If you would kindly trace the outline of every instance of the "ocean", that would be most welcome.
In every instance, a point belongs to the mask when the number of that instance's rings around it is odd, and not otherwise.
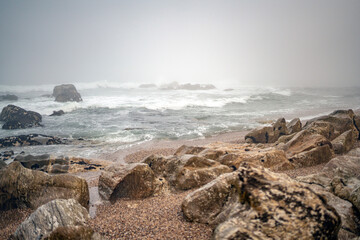
[[[360,101],[359,88],[298,88],[246,87],[238,89],[229,89],[225,90],[220,88],[209,90],[163,90],[156,88],[141,88],[134,86],[116,86],[107,84],[91,83],[74,83],[83,98],[83,102],[58,103],[50,96],[54,85],[27,86],[0,86],[0,95],[11,93],[19,97],[19,101],[0,101],[0,109],[9,104],[14,104],[28,110],[39,112],[43,117],[42,127],[14,130],[0,130],[0,138],[10,136],[34,133],[50,135],[70,139],[85,139],[72,145],[38,146],[11,148],[16,152],[24,151],[29,154],[52,153],[83,157],[98,157],[105,152],[114,151],[152,140],[171,140],[204,138],[222,133],[248,130],[268,124],[280,117],[285,117],[288,121],[297,116],[304,120],[332,112],[337,109],[360,109]],[[63,110],[67,114],[60,116],[48,116],[55,110]]]

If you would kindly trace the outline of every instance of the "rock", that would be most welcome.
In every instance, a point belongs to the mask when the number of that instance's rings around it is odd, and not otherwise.
[[[326,139],[331,140],[337,137],[335,135],[335,130],[333,125],[331,123],[322,121],[317,121],[305,126],[304,129],[313,134],[319,134],[325,137]]]
[[[182,210],[188,220],[212,224],[215,228],[213,239],[315,239],[336,239],[341,223],[340,217],[334,209],[326,202],[325,198],[304,185],[282,174],[273,173],[265,169],[252,167],[248,164],[244,164],[235,172],[223,175],[197,190],[189,194],[182,203]]]
[[[350,178],[344,178],[337,176],[332,179],[331,184],[331,189],[333,193],[337,196],[341,198],[349,201],[355,206],[359,212],[360,210],[360,181],[359,179],[354,177]]]
[[[289,132],[289,134],[292,134],[298,132],[302,130],[302,124],[299,118],[296,118],[292,120],[287,124],[287,128]]]
[[[31,111],[25,111],[27,110],[21,108],[14,105],[8,105],[2,109],[2,111],[0,115],[0,121],[4,121],[6,123],[1,127],[4,129],[19,129],[33,127],[41,126],[40,122],[42,121],[42,117],[39,113]]]
[[[60,116],[65,114],[66,113],[62,110],[58,110],[60,111],[53,111],[53,113],[49,116]]]
[[[51,176],[46,173],[25,168],[18,162],[13,162],[3,169],[1,169],[0,176],[0,209],[5,210],[20,207],[28,207],[34,209],[52,200],[60,198],[67,199],[74,198],[82,205],[87,208],[89,201],[89,192],[87,182],[83,179],[75,176],[65,175],[61,175]]]
[[[7,151],[1,152],[0,155],[0,160],[2,161],[6,161],[14,158],[14,152],[13,150],[9,150]]]
[[[82,101],[81,95],[78,93],[74,85],[72,84],[62,84],[64,85],[55,86],[54,90],[53,91],[53,96],[55,97],[55,101],[59,102],[63,102],[74,101],[78,102]]]
[[[194,155],[198,154],[207,148],[203,147],[196,147],[183,145],[177,149],[174,155],[178,156],[188,154]]]
[[[329,161],[332,157],[332,143],[323,136],[319,134],[313,133],[308,130],[302,130],[296,134],[293,138],[280,148],[285,151],[287,158],[297,167],[304,167],[316,165],[322,163]]]
[[[46,240],[56,240],[71,239],[92,240],[103,240],[108,239],[103,236],[102,236],[89,227],[85,226],[69,226],[65,227],[59,227],[52,231],[51,234],[44,238]]]
[[[359,133],[358,138],[359,141],[360,139],[360,115],[355,115],[354,118],[354,124],[356,128]]]
[[[31,134],[27,135],[23,135],[0,138],[0,147],[14,147],[23,146],[42,145],[48,145],[61,144],[65,144],[68,142],[65,140],[57,137],[38,134]]]
[[[15,95],[11,94],[7,94],[5,95],[1,95],[0,97],[0,101],[17,101],[18,99],[19,98]]]
[[[213,180],[222,174],[227,173],[232,171],[230,168],[215,161],[201,157],[195,156],[190,158],[185,164],[176,174],[175,187],[179,189],[184,190],[190,189],[201,186]]]
[[[154,194],[156,187],[156,181],[154,173],[148,165],[143,163],[135,163],[127,165],[115,164],[106,167],[101,174],[99,180],[99,193],[101,197],[107,200],[113,201],[118,198],[122,198],[139,199],[148,197]]]
[[[285,135],[284,135],[280,137],[279,138],[276,143],[276,145],[278,145],[282,143],[286,143],[292,139],[296,134],[297,133],[291,133],[293,134]]]
[[[0,169],[5,168],[7,165],[1,158],[0,161]]]
[[[328,204],[334,208],[341,218],[341,227],[338,235],[339,239],[351,239],[355,237],[360,235],[360,224],[359,226],[360,221],[358,213],[353,207],[349,201],[344,200],[325,190],[325,188],[315,184],[308,184],[307,186],[311,188],[315,192],[324,196]]]
[[[341,154],[345,153],[349,151],[353,148],[354,145],[356,140],[355,139],[353,136],[353,130],[348,130],[340,135],[340,136],[336,138],[331,142],[334,149],[334,152],[337,154]]]
[[[17,155],[14,161],[18,161],[25,167],[29,169],[37,170],[42,171],[49,173],[71,173],[80,172],[97,171],[101,170],[104,166],[105,162],[103,161],[98,161],[75,157],[57,156],[52,156],[48,154],[39,155],[35,156],[31,155]]]
[[[250,132],[245,136],[245,140],[248,142],[259,143],[273,143],[277,141],[280,136],[289,134],[286,126],[286,122],[284,118],[280,118],[270,127],[265,127],[260,129],[256,129]]]
[[[359,132],[355,126],[354,121],[355,116],[354,112],[350,109],[348,110],[337,110],[332,113],[328,115],[316,118],[310,120],[306,123],[304,129],[308,128],[308,126],[314,122],[326,122],[331,124],[334,128],[334,134],[327,139],[332,140],[334,139],[343,133],[349,130],[355,131],[354,132],[354,137],[359,136]]]
[[[82,235],[86,237],[85,239],[92,239],[87,236],[91,236],[93,232],[86,229],[88,221],[90,217],[86,208],[79,204],[76,200],[72,199],[64,200],[66,199],[56,199],[41,206],[34,212],[23,222],[19,226],[13,235],[15,239],[59,239],[54,236],[67,236],[61,239],[75,239],[73,238],[68,238],[72,235],[63,233],[72,229],[72,234],[76,228],[77,235]],[[81,240],[85,238],[77,238]]]

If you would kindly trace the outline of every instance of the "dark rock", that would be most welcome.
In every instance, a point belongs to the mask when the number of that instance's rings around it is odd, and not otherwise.
[[[46,173],[25,168],[18,162],[14,161],[6,167],[0,170],[0,209],[4,210],[16,208],[28,207],[34,209],[52,200],[60,198],[65,199],[74,198],[82,205],[88,209],[89,197],[89,191],[87,183],[84,179],[75,176],[65,175],[59,175],[51,176]]]
[[[288,133],[286,122],[284,118],[280,118],[270,127],[265,127],[260,129],[256,129],[250,132],[245,136],[245,140],[248,142],[253,143],[273,143],[277,141],[279,137],[283,135],[287,135]]]
[[[188,220],[211,224],[215,228],[213,239],[328,239],[336,239],[341,225],[340,215],[326,202],[325,198],[304,185],[282,174],[273,173],[265,169],[252,167],[244,163],[236,172],[225,174],[190,194],[185,198],[182,204],[182,211]]]
[[[31,111],[27,111],[21,108],[14,105],[7,105],[9,106],[4,107],[0,115],[0,121],[4,121],[6,123],[1,127],[4,129],[19,129],[33,127],[41,126],[40,122],[42,121],[42,116],[38,113]]]
[[[63,139],[57,137],[44,135],[40,134],[31,134],[27,135],[23,135],[0,138],[0,147],[10,147],[38,145],[48,145],[61,144],[65,144],[68,142]]]
[[[53,111],[53,113],[49,116],[60,116],[66,113],[62,110],[58,110],[60,111]]]
[[[58,156],[52,156],[48,154],[39,155],[35,156],[31,155],[17,155],[14,161],[20,162],[26,168],[45,172],[50,173],[71,173],[88,171],[93,170],[99,170],[100,167],[103,167],[103,165],[94,163],[87,159],[74,157]]]
[[[0,97],[0,101],[17,101],[18,99],[19,98],[15,95],[11,94],[7,94],[5,95],[1,95]]]
[[[78,93],[74,85],[72,84],[62,84],[64,85],[55,86],[54,90],[53,91],[53,96],[55,97],[55,101],[59,102],[63,102],[74,101],[78,102],[82,101],[81,95]]]
[[[56,199],[41,206],[34,212],[23,222],[19,226],[13,235],[14,239],[79,239],[91,239],[93,231],[87,227],[87,222],[90,218],[88,211],[74,199]],[[86,238],[70,238],[75,235],[76,236],[82,236]],[[56,236],[61,236],[65,238],[56,238]]]

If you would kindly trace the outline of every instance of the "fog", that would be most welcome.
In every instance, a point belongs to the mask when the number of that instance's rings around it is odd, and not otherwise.
[[[291,87],[296,86],[314,87],[360,86],[360,1],[354,0],[340,1],[329,0],[269,1],[252,0],[246,1],[173,1],[169,0],[137,1],[90,1],[86,0],[68,1],[20,1],[2,0],[0,6],[0,83],[9,85],[48,84],[106,81],[124,83],[164,83],[172,81],[198,83],[211,83],[219,87],[264,86],[278,86]]]

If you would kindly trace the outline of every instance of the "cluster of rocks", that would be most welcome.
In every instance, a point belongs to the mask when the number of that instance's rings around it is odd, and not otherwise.
[[[30,208],[35,210],[25,221],[20,224],[15,232],[9,239],[103,239],[105,238],[96,233],[89,227],[88,222],[90,217],[88,212],[89,206],[89,190],[87,182],[83,179],[75,176],[62,174],[58,175],[52,175],[39,171],[25,168],[20,162],[15,161],[6,167],[0,170],[0,210],[6,210],[16,208]]]
[[[360,236],[359,222],[360,192],[360,149],[350,151],[359,138],[359,117],[351,110],[340,110],[325,116],[309,120],[304,127],[298,118],[287,123],[282,117],[270,127],[255,130],[246,135],[247,144],[213,143],[203,147],[182,146],[171,156],[150,155],[141,162],[127,165],[115,164],[106,167],[99,178],[99,192],[101,197],[112,202],[119,198],[136,199],[177,191],[199,188],[188,195],[181,206],[186,219],[211,225],[214,229],[213,239],[311,239],[335,239],[339,237],[345,239]],[[306,178],[292,179],[286,175],[275,172],[312,166],[327,162],[323,172]],[[343,162],[342,158],[350,159]],[[359,155],[355,160],[355,153]]]
[[[30,155],[17,155],[14,160],[21,163],[25,167],[29,169],[37,170],[49,173],[72,173],[81,172],[96,171],[103,170],[107,163],[103,161],[97,161],[93,160],[91,161],[88,159],[76,157],[58,156],[52,156],[49,154],[45,154],[36,156]]]
[[[27,134],[29,135],[9,136],[11,137],[0,138],[0,147],[13,147],[24,146],[43,145],[65,144],[68,142],[66,139],[63,139],[58,137],[45,135],[41,134]]]

